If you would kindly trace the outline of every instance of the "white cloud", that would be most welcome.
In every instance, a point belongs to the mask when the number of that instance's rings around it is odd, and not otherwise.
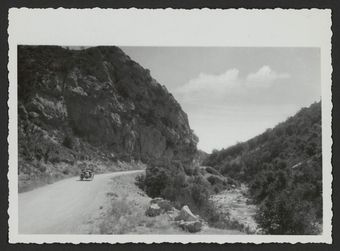
[[[286,73],[278,73],[272,70],[269,66],[265,65],[264,65],[255,73],[251,73],[247,76],[246,81],[247,79],[247,86],[252,87],[267,87],[271,86],[274,82],[275,80],[282,79],[286,79],[290,78],[290,75]]]
[[[236,69],[230,69],[223,73],[218,75],[207,74],[205,73],[200,73],[197,78],[192,79],[187,83],[178,89],[176,90],[180,93],[189,93],[206,91],[211,92],[215,92],[218,94],[236,86],[239,79],[238,74],[239,76],[239,71]]]
[[[234,93],[236,89],[238,89],[241,84],[239,76],[239,69],[229,69],[223,73],[215,75],[211,74],[201,73],[195,78],[192,79],[182,86],[175,91],[176,96],[178,95],[179,99],[185,102],[192,103],[208,101],[209,103],[223,99],[228,93]]]
[[[255,88],[261,91],[261,89],[270,87],[274,84],[276,80],[290,78],[290,75],[286,73],[278,73],[274,71],[268,66],[264,65],[257,72],[251,73],[245,77],[241,77],[238,69],[227,69],[224,73],[213,75],[215,74],[200,73],[197,77],[190,80],[174,92],[177,98],[185,103],[196,103],[200,104],[203,102],[210,104],[221,103],[237,99],[247,99],[254,96],[254,90]]]

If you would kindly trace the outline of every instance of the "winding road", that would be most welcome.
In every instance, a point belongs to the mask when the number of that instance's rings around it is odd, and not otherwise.
[[[145,171],[143,170],[137,170],[135,171],[124,171],[106,174],[95,175],[93,181],[80,181],[78,177],[73,177],[27,192],[19,194],[18,204],[19,208],[19,234],[76,234],[83,233],[82,226],[97,212],[107,199],[106,192],[112,192],[110,185],[111,178],[122,175],[132,174]]]

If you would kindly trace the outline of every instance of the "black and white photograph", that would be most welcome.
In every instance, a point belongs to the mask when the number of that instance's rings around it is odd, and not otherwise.
[[[329,147],[331,140],[328,134],[330,103],[327,89],[330,85],[323,49],[319,46],[268,46],[196,45],[127,44],[102,42],[46,43],[42,40],[35,43],[19,41],[12,47],[15,52],[15,113],[15,135],[17,142],[15,155],[12,159],[16,166],[11,177],[17,204],[14,209],[16,235],[31,243],[35,237],[55,238],[78,236],[115,237],[143,237],[172,236],[180,241],[192,237],[207,243],[211,237],[248,241],[263,237],[268,242],[277,242],[276,236],[303,236],[320,238],[329,233],[330,193],[325,194],[330,188],[331,171]]]

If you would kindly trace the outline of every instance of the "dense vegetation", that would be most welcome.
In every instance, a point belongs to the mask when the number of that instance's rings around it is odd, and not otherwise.
[[[284,122],[256,137],[246,142],[237,144],[221,151],[215,151],[204,161],[204,165],[211,166],[220,171],[222,174],[248,184],[250,195],[259,208],[256,219],[265,233],[272,234],[317,234],[321,232],[322,218],[322,163],[321,140],[321,102],[312,104],[309,108],[303,108],[294,116],[289,118]]]
[[[210,225],[215,227],[224,228],[228,222],[224,222],[221,215],[219,215],[216,209],[209,199],[210,195],[229,188],[235,184],[235,180],[231,179],[225,178],[213,168],[201,169],[197,166],[191,169],[187,168],[177,161],[172,161],[166,164],[150,165],[146,170],[146,175],[141,175],[136,177],[136,185],[140,188],[145,191],[147,195],[153,198],[157,197],[161,197],[171,201],[173,205],[178,209],[187,204],[193,212],[203,217]]]

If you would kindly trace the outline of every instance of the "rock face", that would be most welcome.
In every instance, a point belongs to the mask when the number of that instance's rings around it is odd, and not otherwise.
[[[149,71],[130,59],[122,50],[116,47],[94,47],[82,50],[72,50],[54,46],[18,46],[18,92],[19,160],[24,163],[39,161],[55,163],[62,162],[72,163],[79,159],[103,158],[109,160],[123,159],[128,161],[132,159],[145,162],[177,160],[189,165],[192,161],[196,150],[197,138],[189,127],[187,115],[183,111],[178,103],[165,87],[152,78]],[[25,168],[19,164],[19,171],[25,172]]]

